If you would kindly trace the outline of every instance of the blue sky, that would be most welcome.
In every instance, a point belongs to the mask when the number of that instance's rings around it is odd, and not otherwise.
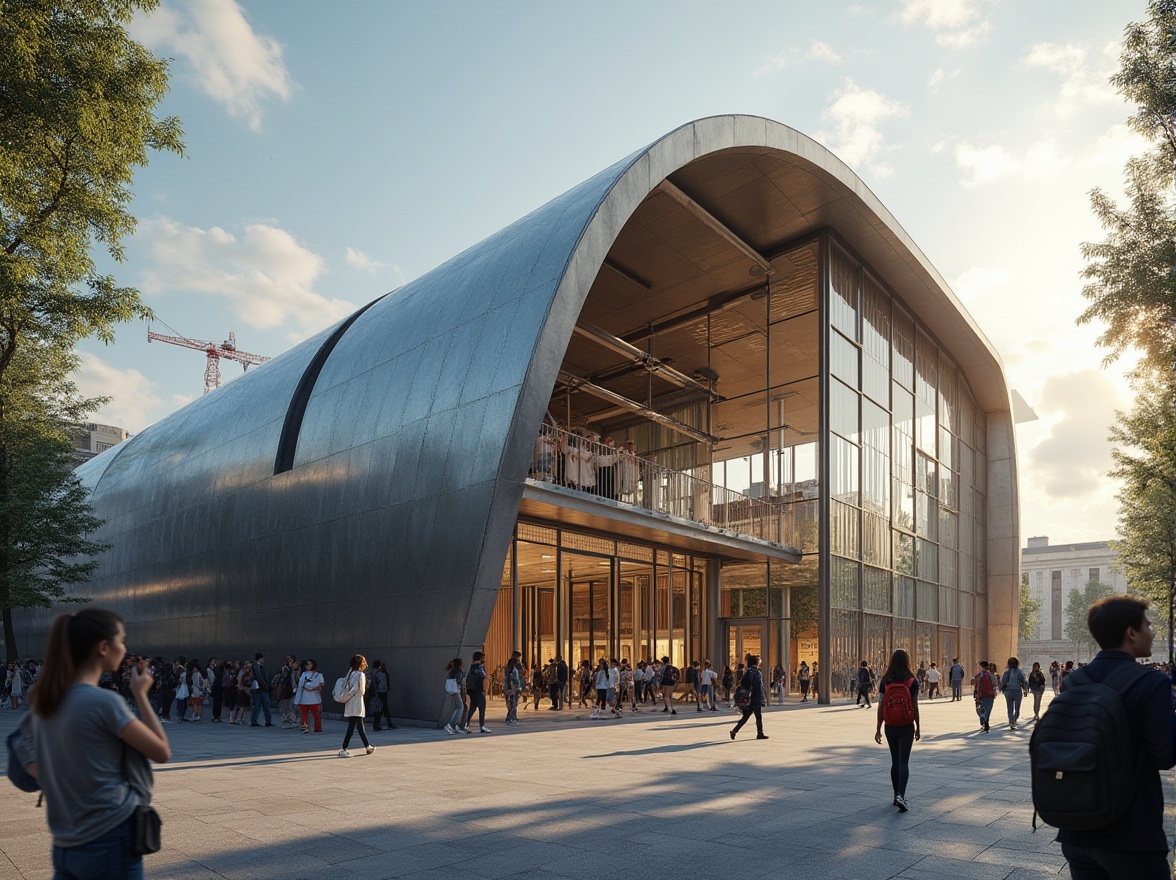
[[[939,269],[1002,356],[1010,381],[1041,416],[1018,430],[1022,496],[1022,537],[1047,533],[1055,543],[1112,538],[1115,516],[1106,431],[1115,410],[1129,406],[1121,365],[1102,370],[1096,328],[1074,326],[1082,309],[1079,242],[1102,238],[1086,195],[1095,185],[1119,195],[1122,163],[1143,147],[1122,125],[1129,111],[1108,85],[1125,25],[1146,15],[1143,0],[884,0],[856,3],[386,3],[238,3],[233,0],[165,0],[157,11],[134,22],[134,35],[172,62],[172,89],[161,110],[183,118],[187,156],[158,156],[136,176],[134,210],[141,222],[117,277],[140,288],[163,321],[188,337],[220,340],[234,330],[241,349],[273,356],[381,294],[423,273],[643,145],[691,119],[722,113],[749,113],[776,119],[824,142],[867,182]],[[202,354],[146,341],[144,325],[121,327],[114,346],[85,343],[79,385],[114,397],[96,419],[139,430],[202,393]],[[240,376],[240,366],[225,363],[225,379]]]

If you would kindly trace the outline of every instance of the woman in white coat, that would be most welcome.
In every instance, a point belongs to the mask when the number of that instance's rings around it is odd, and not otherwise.
[[[365,709],[364,704],[364,695],[366,691],[366,680],[365,671],[368,666],[366,659],[363,655],[357,654],[350,660],[350,668],[345,678],[347,692],[352,696],[345,702],[344,716],[347,720],[348,728],[338,757],[345,758],[351,757],[348,747],[353,734],[358,730],[360,739],[369,755],[375,751],[375,747],[369,743],[364,724]]]

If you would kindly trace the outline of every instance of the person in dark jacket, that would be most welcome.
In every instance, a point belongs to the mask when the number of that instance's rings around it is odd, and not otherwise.
[[[766,703],[766,694],[763,680],[759,666],[759,657],[755,655],[747,655],[747,667],[740,680],[739,686],[747,689],[750,693],[750,702],[742,708],[742,717],[730,732],[730,736],[733,741],[738,732],[747,721],[750,716],[754,714],[757,728],[757,739],[765,739],[769,737],[763,733],[762,708]]]
[[[1171,868],[1167,861],[1168,841],[1164,826],[1164,799],[1160,771],[1176,766],[1176,714],[1172,712],[1171,680],[1157,670],[1144,675],[1122,693],[1122,701],[1132,735],[1132,751],[1138,759],[1134,800],[1122,816],[1106,827],[1090,830],[1060,829],[1056,837],[1069,864],[1073,880],[1128,878],[1135,880],[1171,880]],[[1150,656],[1154,637],[1152,625],[1146,614],[1147,603],[1131,596],[1115,595],[1093,604],[1088,613],[1088,628],[1102,650],[1081,671],[1093,682],[1102,682],[1117,666]]]

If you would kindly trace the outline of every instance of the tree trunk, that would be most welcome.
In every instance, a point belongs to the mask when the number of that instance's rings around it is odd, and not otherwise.
[[[6,651],[6,663],[10,663],[19,659],[16,642],[15,632],[12,621],[12,610],[6,607],[2,609],[4,635]]]

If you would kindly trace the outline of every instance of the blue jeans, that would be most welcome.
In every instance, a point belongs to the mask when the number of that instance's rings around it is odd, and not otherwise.
[[[131,852],[133,816],[95,841],[72,847],[52,847],[52,859],[54,870],[54,880],[129,880],[144,880],[143,858]]]
[[[264,710],[265,721],[266,725],[272,725],[271,710],[271,701],[269,692],[264,690],[258,690],[253,692],[252,701],[251,725],[258,725],[259,714]]]
[[[978,699],[978,712],[980,719],[983,724],[988,724],[993,707],[995,697],[987,697]]]
[[[701,686],[701,696],[703,704],[714,710],[715,708],[715,703],[714,686],[709,684]]]
[[[1015,691],[1009,690],[1004,692],[1008,714],[1009,724],[1015,724],[1019,718],[1022,698],[1022,692],[1019,687]]]

